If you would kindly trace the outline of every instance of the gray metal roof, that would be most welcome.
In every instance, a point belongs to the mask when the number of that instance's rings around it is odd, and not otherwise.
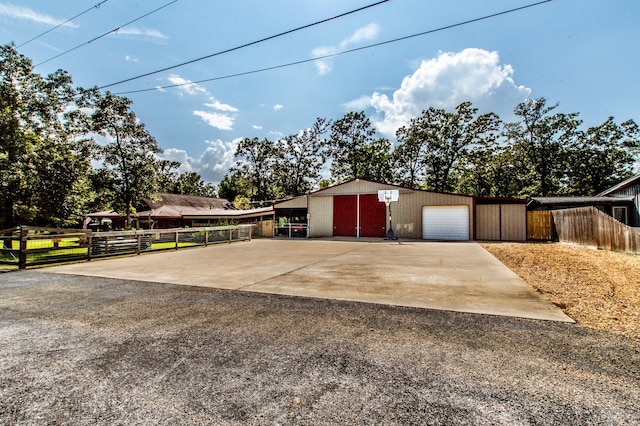
[[[599,196],[604,196],[616,191],[620,189],[633,184],[637,182],[640,182],[640,174],[638,174],[604,191],[599,194],[596,195]]]
[[[541,205],[578,205],[601,204],[607,205],[628,203],[633,201],[633,197],[621,197],[585,196],[577,196],[575,197],[531,197],[529,204],[535,203]]]

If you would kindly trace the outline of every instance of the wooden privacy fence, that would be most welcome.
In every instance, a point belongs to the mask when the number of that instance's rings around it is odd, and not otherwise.
[[[584,207],[562,210],[556,210],[552,212],[557,234],[560,241],[611,250],[640,255],[640,228],[629,227],[594,207]]]
[[[552,212],[550,211],[527,211],[527,240],[551,241],[556,239],[556,236],[554,232],[554,226]]]
[[[102,232],[38,227],[19,227],[0,231],[0,264],[24,269],[33,266],[74,261],[90,260],[96,258],[125,255],[133,255],[151,251],[169,250],[220,243],[251,240],[252,236],[252,225],[233,226],[127,231]]]

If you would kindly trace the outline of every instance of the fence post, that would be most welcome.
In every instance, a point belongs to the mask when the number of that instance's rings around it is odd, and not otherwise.
[[[229,231],[229,243],[233,242],[232,241],[232,226],[230,226],[228,227]]]
[[[176,229],[175,234],[175,250],[178,250],[179,246],[179,233]]]
[[[208,245],[208,239],[209,231],[207,230],[205,230],[205,235],[204,244],[206,248]]]
[[[249,226],[249,236],[248,240],[251,241],[252,237],[252,232],[253,226]]]
[[[19,263],[18,265],[19,269],[26,269],[27,263],[27,241],[28,229],[25,227],[20,227],[20,242]]]
[[[88,243],[87,260],[90,261],[92,260],[92,248],[93,244],[92,241],[93,237],[94,236],[90,235],[88,237]]]
[[[140,255],[141,249],[141,236],[142,235],[138,234],[136,236],[136,255]]]

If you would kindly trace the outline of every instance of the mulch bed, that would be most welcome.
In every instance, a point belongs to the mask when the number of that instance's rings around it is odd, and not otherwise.
[[[483,247],[544,295],[578,323],[591,328],[612,332],[640,340],[640,257],[626,254],[559,243],[482,243]]]

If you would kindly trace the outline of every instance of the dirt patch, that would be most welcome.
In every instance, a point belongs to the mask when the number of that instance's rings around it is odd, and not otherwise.
[[[482,246],[558,306],[579,324],[596,329],[612,332],[640,340],[640,257],[614,252],[593,249],[559,243],[483,243]]]

